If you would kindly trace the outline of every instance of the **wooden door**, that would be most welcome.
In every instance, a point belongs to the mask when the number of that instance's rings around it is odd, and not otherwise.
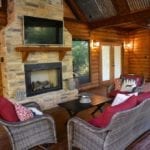
[[[100,79],[101,84],[109,84],[114,81],[114,78],[116,78],[120,77],[122,69],[122,48],[121,44],[114,44],[106,43],[102,43],[101,46],[101,50],[100,65],[101,63],[100,67],[101,81]]]

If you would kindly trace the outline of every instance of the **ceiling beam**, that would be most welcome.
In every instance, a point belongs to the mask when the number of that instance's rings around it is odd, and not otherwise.
[[[83,12],[76,3],[75,0],[65,0],[65,1],[71,9],[73,13],[76,17],[78,19],[83,22],[87,22],[87,19]]]
[[[1,0],[2,7],[0,7],[0,11],[6,11],[7,9],[7,0]]]
[[[111,0],[113,5],[114,5],[115,8],[117,12],[117,15],[122,15],[129,14],[130,13],[130,9],[126,0]]]
[[[130,22],[136,23],[137,22],[142,22],[149,19],[150,17],[150,8],[142,11],[141,11],[125,15],[121,16],[115,16],[107,19],[99,20],[91,21],[89,24],[89,28],[92,29],[98,28],[101,27],[108,27],[113,26],[119,24]]]

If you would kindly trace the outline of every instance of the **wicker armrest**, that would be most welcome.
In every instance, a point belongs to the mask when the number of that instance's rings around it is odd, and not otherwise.
[[[79,128],[84,128],[88,130],[90,132],[96,133],[97,134],[102,133],[109,130],[107,129],[109,128],[102,128],[96,127],[92,125],[86,121],[82,119],[81,119],[78,117],[74,117],[68,121],[67,128],[69,129],[70,126],[74,126],[75,125],[79,126]]]
[[[38,122],[44,120],[50,121],[50,122],[54,123],[54,121],[52,117],[48,115],[44,115],[46,114],[42,115],[38,115],[33,118],[29,119],[25,121],[11,122],[10,122],[3,120],[0,119],[0,124],[4,125],[8,127],[19,127],[27,125]]]
[[[9,135],[12,147],[13,150],[28,149],[29,149],[37,145],[43,144],[46,143],[56,143],[57,141],[56,134],[55,123],[52,117],[48,115],[39,115],[41,116],[36,116],[26,121],[14,122],[9,122],[1,120],[0,119],[0,124],[4,127],[8,134]]]
[[[108,132],[107,133],[108,129],[106,128],[99,128],[95,127],[87,122],[77,117],[74,117],[68,121],[67,127],[68,141],[68,149],[71,150],[72,150],[72,147],[76,147],[79,148],[84,147],[84,149],[91,149],[91,142],[93,146],[94,144],[94,147],[92,147],[93,150],[102,149],[104,142]]]
[[[41,108],[39,104],[35,102],[29,102],[25,103],[22,103],[23,106],[28,107],[35,107],[40,110],[41,110]]]

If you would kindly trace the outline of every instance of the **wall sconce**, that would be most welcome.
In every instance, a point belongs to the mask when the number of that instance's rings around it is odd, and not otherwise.
[[[100,42],[98,41],[93,41],[92,43],[92,47],[95,48],[100,46]]]
[[[128,50],[132,50],[133,48],[133,42],[131,41],[129,42],[124,42],[124,49],[128,51]]]

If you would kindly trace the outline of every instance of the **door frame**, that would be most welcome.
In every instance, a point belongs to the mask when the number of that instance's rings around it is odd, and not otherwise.
[[[99,52],[100,50],[99,55],[100,53],[99,60],[99,71],[100,85],[107,85],[111,84],[114,80],[114,46],[121,46],[121,75],[123,71],[122,67],[123,69],[123,44],[120,42],[101,42]],[[104,81],[102,81],[102,46],[106,46],[104,45],[110,46],[110,80]],[[112,54],[111,52],[112,50]]]

